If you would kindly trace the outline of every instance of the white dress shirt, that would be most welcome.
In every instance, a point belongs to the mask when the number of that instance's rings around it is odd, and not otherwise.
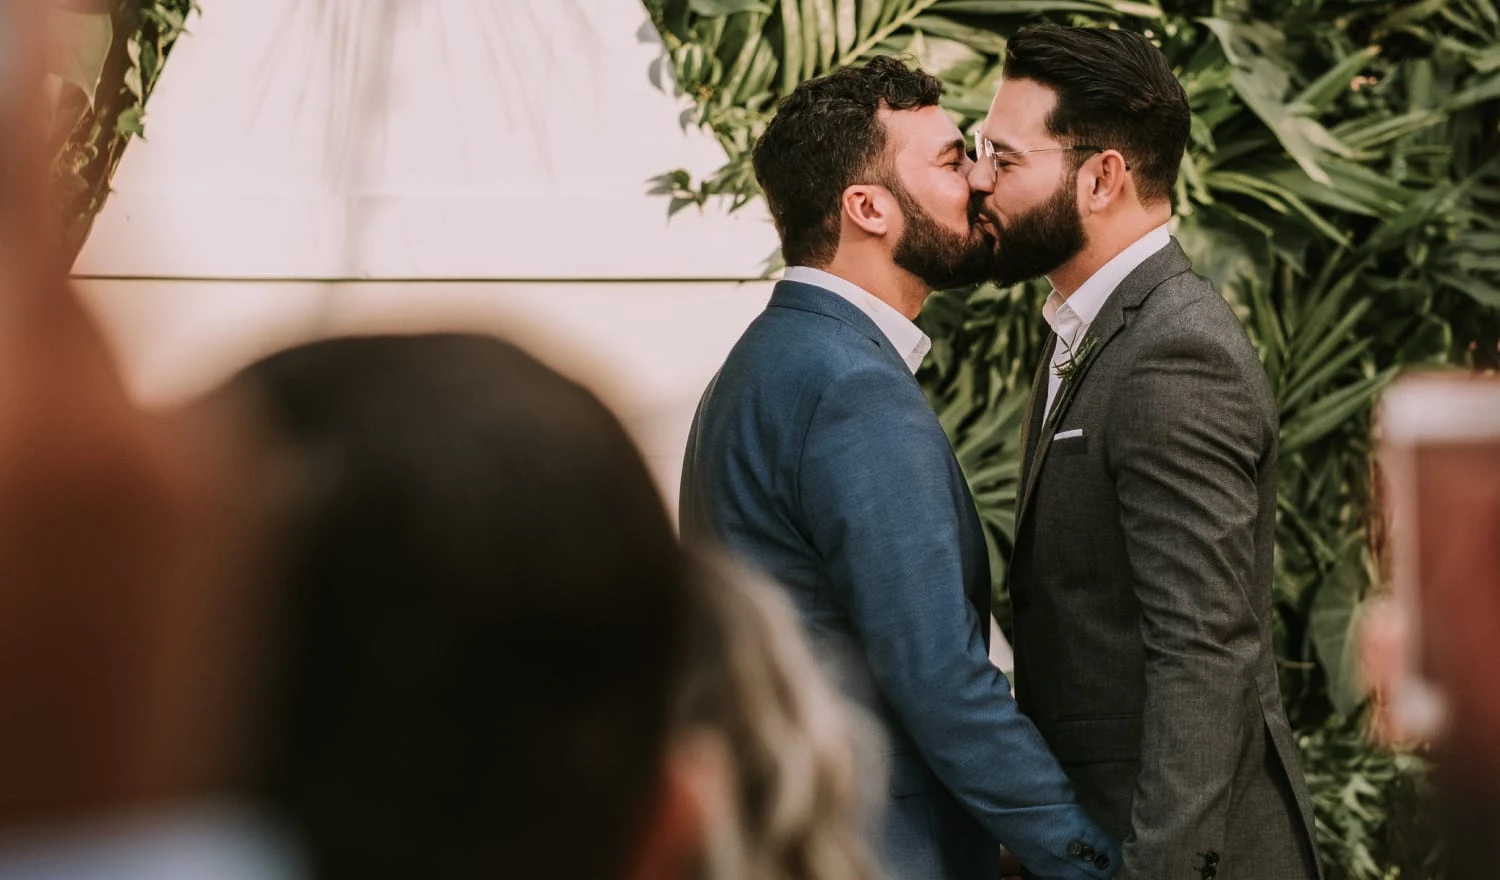
[[[855,284],[839,276],[818,269],[802,266],[787,267],[783,275],[784,280],[808,284],[828,290],[853,304],[872,320],[897,351],[911,372],[915,373],[931,347],[931,339],[910,320],[887,303]]]
[[[1072,352],[1084,338],[1105,302],[1122,281],[1145,261],[1171,242],[1167,223],[1152,230],[1122,251],[1094,273],[1070,296],[1064,297],[1054,289],[1043,306],[1043,316],[1057,336],[1048,376],[1047,398],[1043,421],[1049,416],[1061,383],[1057,368],[1071,357]]]

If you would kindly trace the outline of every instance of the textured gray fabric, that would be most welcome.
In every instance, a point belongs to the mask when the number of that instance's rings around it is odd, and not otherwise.
[[[1282,705],[1272,650],[1270,596],[1276,504],[1277,408],[1262,366],[1231,309],[1173,241],[1130,274],[1113,293],[1088,332],[1098,340],[1072,381],[1065,383],[1045,425],[1035,405],[1024,432],[1023,480],[1010,582],[1014,605],[1017,696],[1074,783],[1081,803],[1124,843],[1123,879],[1144,880],[1300,880],[1317,877],[1310,801]],[[1032,394],[1044,397],[1046,374],[1039,368]],[[1055,434],[1077,430],[1083,435],[1054,441]]]

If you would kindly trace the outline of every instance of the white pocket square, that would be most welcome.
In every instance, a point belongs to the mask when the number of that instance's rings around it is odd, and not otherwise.
[[[1053,441],[1056,441],[1082,437],[1084,433],[1082,428],[1059,432],[1054,435]]]

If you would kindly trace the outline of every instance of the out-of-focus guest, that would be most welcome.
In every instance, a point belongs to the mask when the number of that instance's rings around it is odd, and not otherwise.
[[[1394,592],[1366,621],[1362,650],[1366,674],[1373,685],[1384,714],[1379,727],[1393,737],[1429,741],[1435,757],[1438,800],[1455,880],[1495,877],[1494,836],[1500,829],[1500,698],[1492,674],[1500,665],[1500,469],[1500,377],[1424,376],[1403,379],[1384,396],[1381,417],[1381,455],[1390,513]]]
[[[430,877],[678,878],[699,848],[698,810],[666,738],[679,661],[682,585],[675,536],[644,465],[617,422],[591,394],[501,342],[467,337],[348,340],[307,347],[267,359],[209,402],[166,418],[133,407],[101,336],[69,288],[52,223],[40,113],[39,31],[30,3],[0,3],[0,312],[0,877],[134,880]]]
[[[284,352],[254,365],[190,415],[236,413],[262,427],[261,453],[217,471],[219,496],[185,493],[175,480],[131,480],[129,502],[179,495],[206,504],[115,507],[115,499],[77,490],[41,510],[98,558],[71,559],[62,543],[45,544],[26,571],[39,582],[4,582],[4,656],[31,666],[0,671],[0,757],[6,773],[0,820],[0,878],[112,880],[469,877],[665,880],[691,876],[702,850],[698,764],[668,745],[672,704],[680,680],[686,597],[676,539],[646,467],[615,417],[590,393],[498,339],[446,335],[336,340]],[[195,546],[181,539],[221,532],[239,537]],[[196,527],[186,512],[220,526],[232,512],[238,529]],[[93,475],[152,473],[124,467],[90,469]],[[177,561],[153,569],[154,552]]]
[[[688,674],[678,706],[679,740],[706,733],[709,745],[722,745],[728,760],[727,785],[709,794],[709,844],[703,876],[749,880],[874,880],[882,875],[871,846],[884,793],[883,740],[873,720],[830,682],[814,657],[788,598],[772,585],[722,559],[700,555],[691,567]],[[719,774],[700,774],[711,781]]]
[[[249,777],[267,810],[295,832],[315,877],[673,878],[686,869],[698,846],[697,808],[668,747],[670,703],[679,677],[685,594],[676,537],[644,462],[614,415],[591,393],[503,341],[467,334],[335,339],[289,350],[255,364],[231,384],[230,393],[257,400],[271,435],[281,441],[285,517],[270,578],[277,598],[265,642],[263,739]]]
[[[243,669],[231,663],[201,662],[240,645],[254,548],[256,486],[242,479],[254,457],[250,434],[232,413],[206,406],[189,417],[156,417],[133,407],[102,337],[69,286],[54,221],[41,114],[43,37],[38,19],[47,4],[0,3],[0,256],[0,876],[88,877],[84,863],[111,866],[110,876],[170,877],[160,868],[163,853],[200,852],[203,840],[238,841],[215,850],[255,848],[256,824],[237,812],[208,808],[195,800],[216,790],[233,752]],[[122,821],[149,808],[154,816]]]

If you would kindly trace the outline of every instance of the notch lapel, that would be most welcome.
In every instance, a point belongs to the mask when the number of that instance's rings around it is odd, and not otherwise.
[[[1083,382],[1107,346],[1125,328],[1127,311],[1138,309],[1154,289],[1169,278],[1191,270],[1191,265],[1175,238],[1167,246],[1150,257],[1128,275],[1110,296],[1079,344],[1079,350],[1084,350],[1090,338],[1097,339],[1089,355],[1060,388],[1052,409],[1034,439],[1035,451],[1029,454],[1030,462],[1025,471],[1016,519],[1017,535],[1027,514],[1034,491],[1051,445],[1050,439]],[[1050,351],[1043,368],[1050,364]],[[1045,398],[1045,384],[1041,393]]]
[[[1040,353],[1039,362],[1034,374],[1028,412],[1022,426],[1022,464],[1017,499],[1024,498],[1030,482],[1031,466],[1037,449],[1037,439],[1041,431],[1048,386],[1048,373],[1057,339],[1055,332],[1049,332]],[[1019,521],[1019,506],[1016,512]]]

